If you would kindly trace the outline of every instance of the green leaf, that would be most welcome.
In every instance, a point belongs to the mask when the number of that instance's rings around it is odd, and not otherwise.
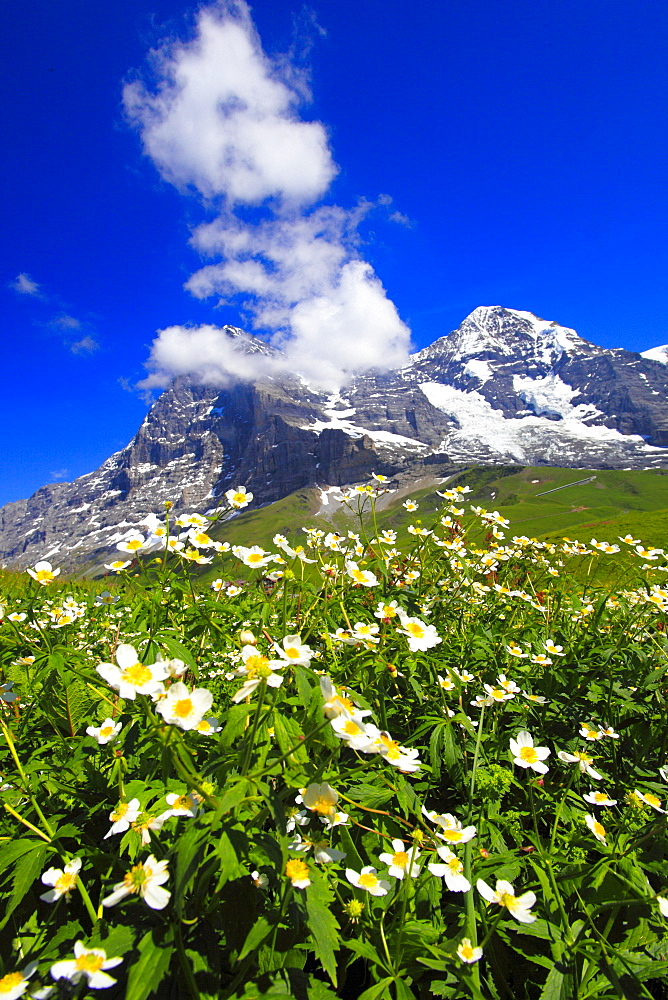
[[[308,924],[316,956],[319,960],[335,986],[337,985],[336,974],[336,952],[339,942],[339,926],[332,911],[332,906],[335,897],[324,878],[315,875],[310,885],[306,890],[306,906],[308,918]]]
[[[389,993],[389,987],[397,981],[392,977],[387,977],[365,991],[359,996],[358,1000],[387,1000]]]
[[[174,933],[169,927],[163,937],[158,930],[149,931],[142,939],[138,947],[139,959],[129,968],[127,988],[125,995],[125,1000],[144,1000],[156,991],[169,969],[173,948],[172,938]]]
[[[244,778],[240,778],[235,781],[231,781],[223,793],[216,811],[218,816],[224,815],[236,807],[243,799],[247,793],[249,788],[249,782]]]
[[[245,957],[259,948],[273,930],[274,924],[270,923],[265,917],[259,916],[250,930],[238,955],[238,961],[242,961]]]
[[[410,987],[406,985],[406,982],[402,979],[394,979],[394,991],[397,996],[397,1000],[415,1000],[415,995]]]
[[[27,893],[35,880],[41,873],[44,867],[44,863],[49,849],[46,843],[37,843],[31,851],[21,856],[14,869],[12,890],[8,900],[4,918],[0,925],[0,929],[6,925],[11,915]]]
[[[563,994],[565,975],[561,972],[557,966],[554,966],[549,973],[540,995],[539,1000],[563,1000],[568,1000]]]
[[[158,636],[158,641],[162,644],[171,655],[172,658],[176,658],[181,660],[197,674],[197,666],[194,658],[189,650],[178,641],[171,637],[163,636]]]
[[[233,743],[245,730],[247,720],[249,713],[256,707],[249,705],[244,704],[240,705],[232,705],[228,713],[226,724],[220,736],[220,745],[224,748],[230,747]]]

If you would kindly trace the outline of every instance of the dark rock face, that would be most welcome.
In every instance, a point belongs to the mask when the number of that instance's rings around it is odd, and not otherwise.
[[[151,512],[159,513],[167,500],[177,509],[206,510],[214,507],[225,490],[238,483],[252,489],[259,503],[271,502],[310,484],[342,485],[367,479],[371,472],[420,474],[427,466],[478,463],[550,464],[586,468],[647,468],[668,466],[668,364],[624,350],[605,350],[582,339],[573,331],[522,312],[495,307],[479,307],[452,333],[420,352],[399,372],[360,375],[342,393],[326,395],[295,376],[265,379],[220,390],[177,378],[152,406],[133,441],[95,471],[69,483],[44,486],[28,499],[0,508],[0,557],[5,565],[24,567],[46,557],[66,568],[112,558],[116,543]],[[248,353],[273,353],[266,344],[234,328],[226,328],[229,336],[242,340]]]

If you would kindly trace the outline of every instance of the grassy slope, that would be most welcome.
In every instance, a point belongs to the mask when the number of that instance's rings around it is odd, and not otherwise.
[[[588,471],[547,467],[507,468],[480,467],[461,473],[449,482],[472,485],[473,491],[467,498],[484,507],[497,510],[510,521],[509,533],[541,537],[563,534],[588,540],[593,536],[615,540],[616,535],[634,534],[646,543],[663,546],[668,543],[668,473],[614,470]],[[263,508],[246,511],[215,530],[215,536],[235,544],[258,544],[270,549],[272,536],[278,531],[298,542],[303,526],[317,526],[326,531],[356,529],[356,521],[335,501],[331,501],[325,516],[317,516],[319,505],[315,490],[302,490]],[[397,529],[401,540],[408,524],[421,520],[428,525],[447,502],[437,495],[435,487],[431,486],[409,494],[420,506],[416,513],[408,513],[397,500],[378,513],[378,526]],[[593,476],[593,482],[538,496],[542,493]]]

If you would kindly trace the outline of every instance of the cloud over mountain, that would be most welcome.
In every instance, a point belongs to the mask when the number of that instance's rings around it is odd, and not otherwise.
[[[159,332],[152,347],[145,387],[164,386],[173,375],[189,372],[218,384],[277,371],[298,371],[315,384],[333,388],[346,382],[354,371],[394,368],[406,361],[411,335],[369,263],[361,257],[358,225],[372,206],[364,201],[352,210],[322,203],[337,172],[324,125],[300,117],[309,96],[305,74],[289,57],[270,59],[263,50],[245,2],[216,3],[199,11],[195,36],[189,41],[171,41],[152,53],[154,86],[136,80],[124,89],[124,103],[130,119],[140,131],[145,151],[164,178],[180,190],[194,192],[214,218],[195,228],[191,244],[211,261],[193,275],[185,285],[196,298],[212,297],[241,306],[257,330],[267,333],[280,354],[248,356],[213,326],[191,328],[174,326]]]

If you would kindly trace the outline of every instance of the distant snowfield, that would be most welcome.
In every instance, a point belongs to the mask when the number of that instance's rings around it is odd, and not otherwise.
[[[550,420],[544,416],[529,415],[507,419],[478,392],[466,392],[438,382],[422,382],[419,387],[431,404],[452,418],[456,425],[445,437],[439,449],[446,453],[455,461],[469,461],[479,456],[482,450],[496,454],[503,459],[532,464],[540,452],[540,463],[563,464],[563,460],[579,455],[588,444],[597,448],[606,443],[620,451],[637,450],[653,454],[666,451],[648,445],[640,435],[624,435],[614,428],[584,423],[583,418],[596,416],[598,411],[592,406],[572,406],[570,399],[575,392],[555,375],[540,379],[516,378],[522,387],[523,399],[534,401],[539,412],[548,412],[561,416],[561,420]]]

